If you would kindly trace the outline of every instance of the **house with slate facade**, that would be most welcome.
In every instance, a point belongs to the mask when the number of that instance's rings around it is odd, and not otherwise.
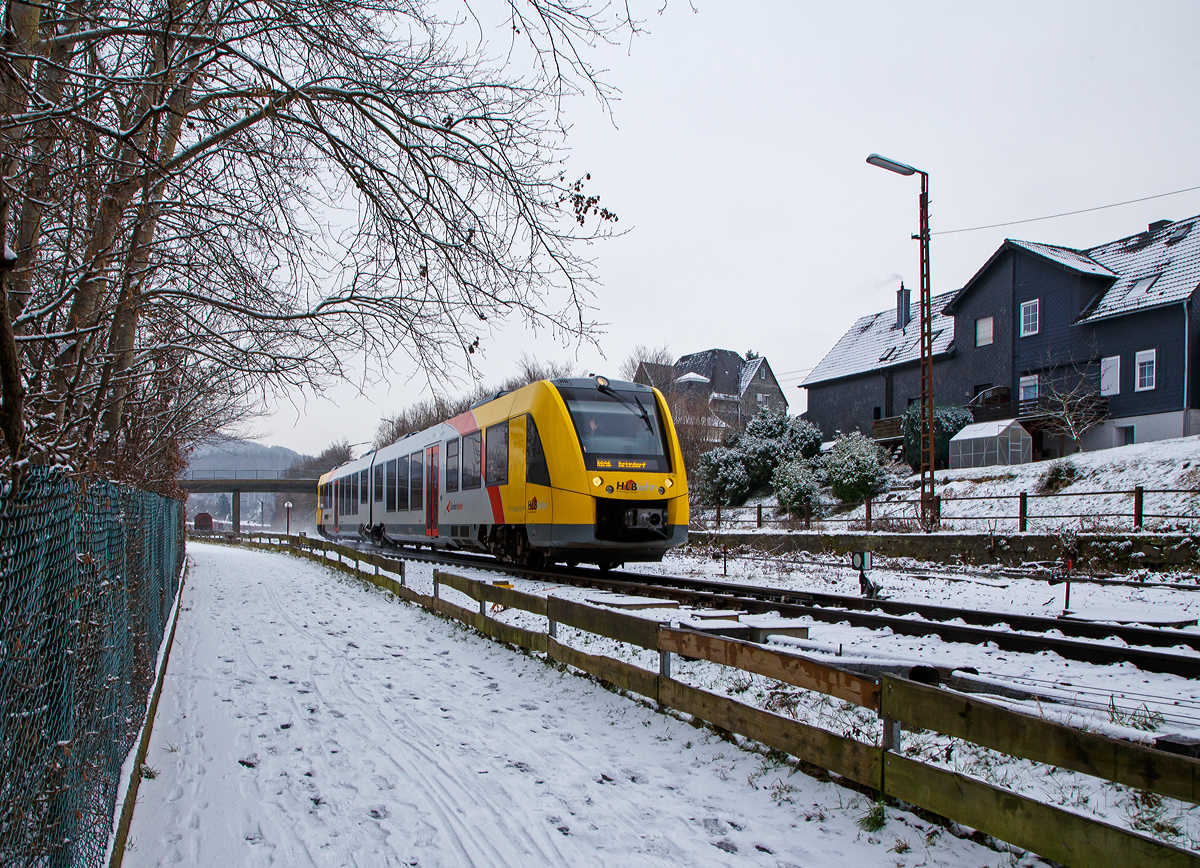
[[[936,404],[970,405],[977,418],[1019,418],[1034,437],[1034,457],[1051,457],[1076,450],[1055,421],[1063,403],[1084,396],[1105,420],[1083,433],[1078,446],[1089,450],[1200,433],[1200,407],[1195,350],[1200,324],[1200,231],[1200,216],[1178,221],[1158,221],[1135,235],[1082,250],[1008,239],[960,290],[934,297],[934,387]],[[915,321],[900,327],[901,315],[885,312],[860,319],[801,384],[809,393],[808,417],[827,433],[857,429],[884,441],[896,434],[898,415],[919,396],[919,349]],[[916,305],[909,304],[911,321],[917,318]]]
[[[746,359],[736,352],[722,349],[711,349],[680,357],[672,366],[641,362],[634,378],[635,382],[656,387],[670,398],[686,400],[694,406],[698,404],[706,406],[712,415],[711,426],[718,429],[739,430],[764,407],[787,412],[788,402],[766,359],[762,357]]]

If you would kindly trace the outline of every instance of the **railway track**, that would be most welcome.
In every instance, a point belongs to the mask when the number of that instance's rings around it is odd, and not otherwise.
[[[936,636],[945,641],[981,645],[991,643],[1001,650],[1033,654],[1050,651],[1066,659],[1102,665],[1128,662],[1143,671],[1193,678],[1200,676],[1200,655],[1168,650],[1181,645],[1200,652],[1200,634],[1169,628],[1152,628],[949,607],[712,581],[583,568],[532,569],[503,564],[488,556],[409,549],[382,549],[360,543],[357,547],[386,556],[493,571],[533,579],[656,598],[702,607],[743,610],[754,614],[778,611],[784,617],[808,617],[823,623],[844,623],[868,629],[890,629],[895,635]],[[1131,648],[1098,643],[1111,637],[1122,640]]]

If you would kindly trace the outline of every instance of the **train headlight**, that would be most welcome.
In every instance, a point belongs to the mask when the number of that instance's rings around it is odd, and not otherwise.
[[[592,480],[593,486],[597,487],[601,486],[602,482],[602,478],[598,476],[594,476]]]
[[[665,482],[665,488],[669,489],[673,487],[674,483],[673,479],[667,478]]]
[[[599,388],[607,388],[609,385],[609,380],[602,376],[596,376],[596,382]]]

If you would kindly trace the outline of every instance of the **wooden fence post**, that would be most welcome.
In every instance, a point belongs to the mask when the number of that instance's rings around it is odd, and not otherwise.
[[[761,503],[757,505],[757,528],[763,528],[763,512],[762,505]]]
[[[721,520],[721,506],[719,502],[716,504],[715,521],[715,527],[719,529]]]
[[[1139,485],[1134,488],[1133,494],[1134,502],[1134,510],[1133,521],[1135,530],[1141,530],[1143,525],[1143,520],[1144,514],[1143,510],[1144,502],[1144,491],[1143,486]]]
[[[804,506],[804,522],[806,531],[811,529],[811,514],[812,512],[810,504],[806,503]]]
[[[884,717],[883,722],[882,749],[891,752],[900,753],[901,749],[901,726],[899,721]]]
[[[870,531],[872,526],[872,499],[869,495],[864,501],[865,509],[865,524],[866,530]]]
[[[1027,531],[1027,519],[1028,515],[1027,492],[1023,491],[1019,495],[1019,532],[1023,533]]]

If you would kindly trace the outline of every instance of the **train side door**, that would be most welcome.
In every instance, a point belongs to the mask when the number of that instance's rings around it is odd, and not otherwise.
[[[426,523],[425,536],[430,537],[438,537],[439,506],[440,444],[427,447],[425,455],[425,517]]]

